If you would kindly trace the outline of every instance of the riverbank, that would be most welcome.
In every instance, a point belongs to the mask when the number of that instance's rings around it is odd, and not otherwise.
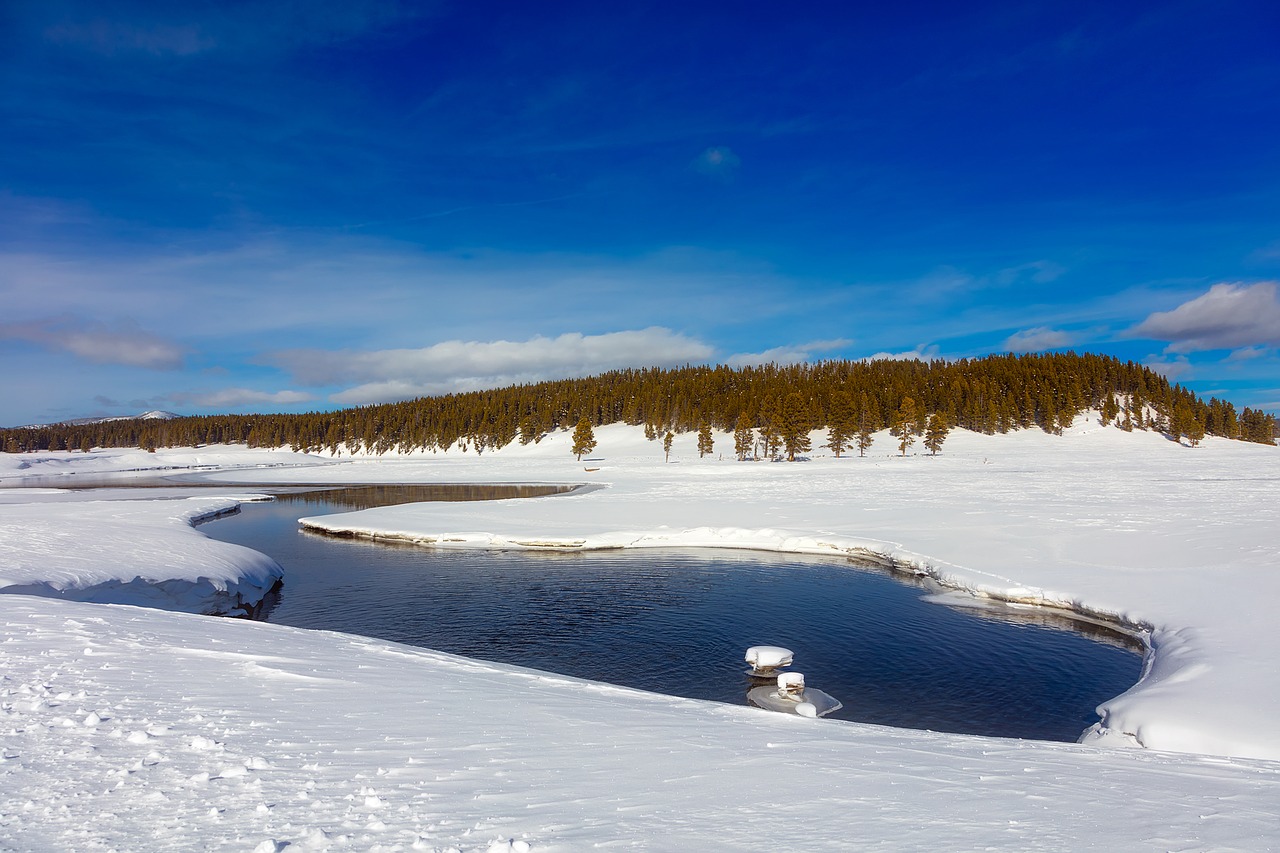
[[[93,845],[159,848],[435,849],[570,850],[601,844],[651,849],[754,849],[788,825],[788,839],[812,849],[1005,846],[1032,849],[1264,848],[1280,843],[1280,728],[1270,711],[1280,700],[1271,604],[1280,588],[1280,510],[1273,498],[1280,456],[1275,448],[1212,441],[1192,450],[1156,437],[1078,423],[1069,436],[953,434],[938,457],[898,457],[883,434],[866,457],[787,464],[698,457],[691,436],[680,436],[670,462],[636,430],[601,428],[597,454],[577,463],[562,435],[496,452],[314,462],[293,454],[229,448],[132,453],[55,454],[1,459],[0,540],[15,548],[10,509],[37,504],[50,526],[76,530],[78,514],[96,501],[83,493],[14,494],[3,487],[28,471],[217,467],[230,492],[248,482],[589,482],[605,488],[536,500],[390,508],[343,516],[346,525],[455,540],[452,547],[491,547],[509,541],[627,542],[650,536],[675,544],[860,543],[968,586],[1092,609],[1152,625],[1156,665],[1139,686],[1103,706],[1108,724],[1151,748],[1124,750],[955,736],[795,718],[646,694],[351,637],[133,608],[0,596],[4,760],[0,762],[0,846],[37,850]],[[49,556],[48,570],[95,552],[88,531]],[[196,554],[204,537],[184,522],[171,546]],[[119,532],[144,508],[148,501],[119,502]],[[1252,759],[1174,755],[1163,748]]]

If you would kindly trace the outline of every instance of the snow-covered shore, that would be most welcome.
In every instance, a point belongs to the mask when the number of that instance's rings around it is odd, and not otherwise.
[[[3,488],[34,472],[212,466],[228,484],[287,482],[596,482],[607,488],[544,499],[381,508],[314,521],[336,529],[435,541],[435,547],[585,547],[709,545],[797,550],[866,549],[966,588],[1096,611],[1151,626],[1155,666],[1140,685],[1102,708],[1111,743],[1137,740],[1151,750],[1115,750],[890,730],[828,721],[791,721],[748,709],[669,699],[337,635],[139,610],[0,596],[4,761],[0,763],[0,848],[53,849],[79,837],[108,847],[137,832],[139,849],[233,847],[265,841],[346,849],[486,848],[495,838],[566,850],[600,843],[655,849],[750,849],[770,844],[792,814],[798,845],[814,849],[1005,846],[1025,848],[1264,848],[1280,844],[1280,683],[1272,605],[1280,591],[1280,508],[1274,498],[1280,450],[1217,440],[1194,449],[1081,421],[1067,436],[952,434],[940,457],[897,457],[885,435],[864,459],[819,457],[794,465],[697,458],[692,436],[679,437],[670,463],[634,429],[602,427],[595,456],[575,463],[564,434],[498,451],[315,463],[288,453],[221,448],[143,454],[118,451],[0,459],[0,572],[28,583],[77,567],[108,523],[132,571],[176,550],[200,563],[207,540],[186,522],[231,497],[121,502],[122,493],[25,492]],[[160,552],[128,551],[134,522],[137,532],[168,530]],[[30,525],[72,530],[56,548],[34,544]],[[1158,750],[1237,756],[1231,759],[1171,755]]]

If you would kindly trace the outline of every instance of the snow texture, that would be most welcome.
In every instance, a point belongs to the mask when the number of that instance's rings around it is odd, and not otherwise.
[[[752,646],[746,650],[745,661],[757,670],[773,669],[782,666],[790,665],[793,661],[793,653],[790,649],[774,646]]]
[[[1280,688],[1272,605],[1280,591],[1280,505],[1273,499],[1280,451],[1213,439],[1194,449],[1081,421],[1065,436],[952,434],[939,457],[900,456],[884,434],[865,459],[820,457],[794,465],[697,458],[693,436],[678,436],[671,463],[635,429],[600,427],[598,458],[574,462],[567,433],[495,452],[324,461],[236,448],[0,456],[0,578],[53,594],[117,584],[131,596],[173,580],[260,589],[273,576],[273,561],[244,549],[224,550],[190,526],[193,519],[225,510],[249,484],[275,482],[586,482],[608,487],[537,500],[395,506],[310,521],[317,526],[444,547],[743,547],[856,556],[1004,598],[1073,607],[1147,626],[1153,656],[1141,683],[1102,706],[1103,723],[1091,744],[1067,745],[888,729],[662,696],[345,635],[133,607],[0,595],[0,849],[395,850],[761,849],[785,822],[788,841],[806,849],[1266,849],[1280,846]],[[124,489],[90,493],[13,489],[16,480],[65,470],[131,476],[147,468],[217,469],[236,494],[144,500]],[[154,605],[179,608],[189,597],[166,591]]]

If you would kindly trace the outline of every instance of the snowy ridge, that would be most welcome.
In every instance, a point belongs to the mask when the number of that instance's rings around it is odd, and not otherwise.
[[[60,426],[67,425],[72,426],[89,425],[131,420],[170,420],[182,417],[181,415],[171,412],[160,410],[151,410],[138,415],[90,417],[61,421],[51,424],[26,425],[16,429],[39,429],[50,426]]]

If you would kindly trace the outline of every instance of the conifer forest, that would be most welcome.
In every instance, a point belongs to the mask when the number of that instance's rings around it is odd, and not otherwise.
[[[735,368],[699,366],[618,370],[587,377],[452,394],[326,412],[195,416],[166,420],[117,420],[87,424],[58,424],[0,430],[0,449],[12,453],[40,450],[89,450],[95,447],[170,447],[233,443],[337,454],[464,450],[480,453],[515,442],[531,443],[556,430],[575,429],[583,419],[593,427],[621,422],[642,427],[650,438],[713,429],[734,433],[746,428],[776,439],[786,451],[807,450],[807,432],[824,428],[848,440],[887,428],[903,429],[902,412],[912,411],[916,422],[905,426],[922,434],[930,422],[990,434],[1035,428],[1057,434],[1084,410],[1095,407],[1116,429],[1155,429],[1193,446],[1206,435],[1275,444],[1275,416],[1214,398],[1206,400],[1141,365],[1101,355],[1062,353],[1029,355],[995,355],[978,359],[845,361]]]

